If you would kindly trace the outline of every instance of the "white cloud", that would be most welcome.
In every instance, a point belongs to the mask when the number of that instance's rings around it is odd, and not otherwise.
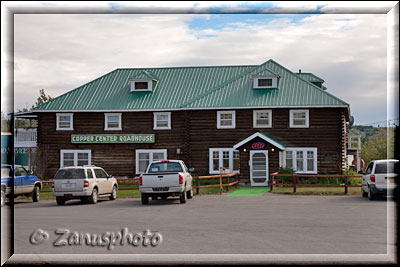
[[[153,67],[174,66],[260,64],[271,58],[293,71],[311,72],[325,79],[329,91],[349,103],[357,123],[382,120],[386,115],[386,15],[316,15],[310,16],[296,23],[287,18],[277,18],[268,22],[255,21],[251,24],[239,21],[220,30],[211,29],[195,30],[189,28],[187,22],[196,16],[203,16],[210,20],[210,15],[110,15],[42,15],[38,14],[24,15],[15,15],[15,78],[16,108],[26,107],[26,102],[33,103],[38,95],[39,89],[44,88],[51,96],[57,96],[100,76],[116,68],[129,67]],[[366,105],[361,101],[376,103],[376,109]],[[213,38],[200,38],[208,35]]]

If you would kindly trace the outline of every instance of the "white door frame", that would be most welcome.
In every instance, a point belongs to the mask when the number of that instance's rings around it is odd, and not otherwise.
[[[251,186],[268,186],[269,177],[268,158],[268,150],[250,150],[250,178]],[[266,181],[262,183],[257,183],[253,182],[253,155],[256,153],[261,153],[265,154],[266,158]]]

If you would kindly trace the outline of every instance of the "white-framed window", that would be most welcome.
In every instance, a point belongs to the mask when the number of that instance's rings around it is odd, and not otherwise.
[[[287,148],[283,153],[283,167],[291,168],[297,173],[304,173],[317,174],[317,148]]]
[[[253,113],[253,127],[256,128],[271,128],[272,126],[272,110],[254,110]]]
[[[235,128],[236,123],[235,116],[235,111],[217,111],[217,128],[220,129],[231,128]]]
[[[229,169],[233,172],[239,172],[240,168],[239,156],[239,152],[238,150],[234,150],[231,148],[210,148],[209,151],[209,173],[212,174],[219,174],[220,172],[220,167],[231,168]]]
[[[122,114],[120,113],[104,113],[105,117],[105,126],[104,130],[122,130]]]
[[[136,172],[137,174],[145,172],[149,164],[155,161],[162,160],[166,160],[167,158],[167,149],[150,149],[144,150],[146,149],[142,149],[140,150],[136,150]]]
[[[253,88],[258,89],[273,88],[277,88],[277,76],[258,76],[253,78]]]
[[[290,128],[308,128],[309,126],[309,110],[307,109],[303,110],[290,110]]]
[[[73,130],[73,113],[56,113],[56,130]]]
[[[153,129],[155,130],[166,129],[170,130],[171,128],[171,112],[154,112],[154,124]]]
[[[140,91],[152,91],[152,79],[131,79],[130,82],[130,88],[131,92]]]
[[[91,150],[60,150],[60,168],[71,166],[76,166],[91,165]]]

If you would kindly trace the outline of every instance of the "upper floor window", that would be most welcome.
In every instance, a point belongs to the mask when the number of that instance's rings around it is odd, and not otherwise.
[[[152,80],[150,79],[134,79],[130,80],[130,89],[132,92],[137,91],[152,91]]]
[[[254,110],[253,113],[253,127],[256,128],[268,128],[272,127],[272,110]]]
[[[235,111],[218,111],[217,114],[217,128],[221,129],[228,128],[235,128]]]
[[[171,112],[154,112],[154,125],[153,129],[157,130],[162,129],[171,129]]]
[[[257,89],[270,88],[277,88],[277,77],[275,76],[257,76],[259,77],[254,77],[253,82],[253,88]]]
[[[121,113],[105,113],[105,126],[104,130],[122,130],[122,126]]]
[[[73,130],[73,113],[57,113],[56,116],[57,117],[56,122],[56,130]]]
[[[308,128],[309,126],[309,110],[290,110],[290,128]]]

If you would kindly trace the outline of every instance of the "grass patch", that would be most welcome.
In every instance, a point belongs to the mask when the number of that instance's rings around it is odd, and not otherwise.
[[[221,193],[220,192],[220,187],[213,187],[211,188],[200,188],[199,195],[217,194]],[[236,190],[235,186],[234,185],[229,187],[229,192],[232,192]],[[223,187],[223,193],[228,193],[227,189],[226,191],[226,187],[227,186]],[[194,195],[196,195],[196,190],[195,188],[193,189]]]
[[[318,195],[322,196],[331,195],[345,195],[344,192],[345,189],[342,187],[298,187],[300,186],[296,187],[296,193],[293,193],[293,187],[274,187],[272,193],[283,194],[304,195]],[[349,187],[347,196],[348,195],[361,196],[361,188],[357,187]]]

